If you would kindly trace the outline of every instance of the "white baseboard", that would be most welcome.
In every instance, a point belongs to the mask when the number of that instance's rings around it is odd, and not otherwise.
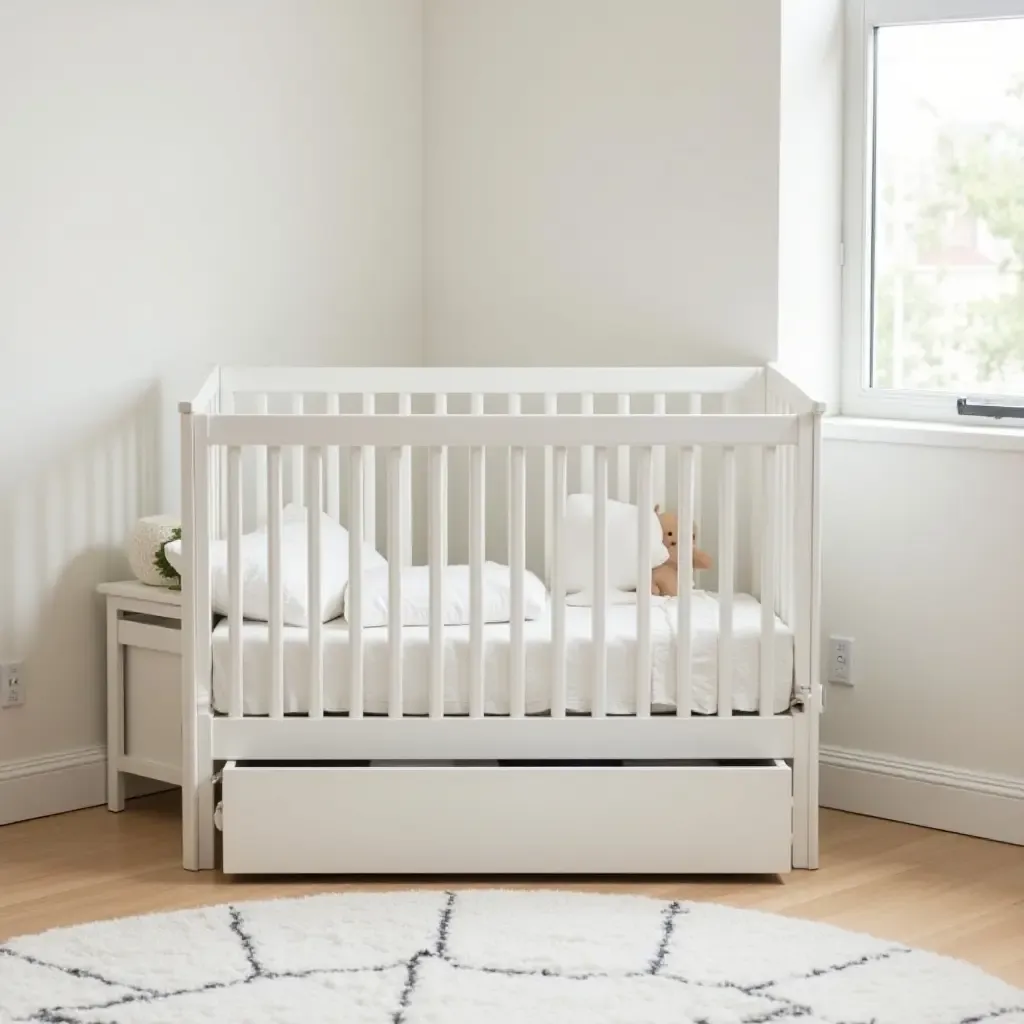
[[[1024,845],[1024,778],[988,774],[942,765],[823,745],[820,751],[820,806],[1020,845]]]
[[[0,826],[16,822],[106,804],[106,750],[102,745],[27,759],[0,763]],[[170,788],[164,783],[130,777],[126,792],[129,797],[141,796]]]
[[[986,774],[947,766],[837,747],[820,747],[820,800],[821,806],[1024,846],[1024,778]],[[0,764],[0,825],[101,805],[106,803],[106,757],[103,745]],[[172,788],[164,783],[138,778],[129,778],[128,797],[140,796]]]

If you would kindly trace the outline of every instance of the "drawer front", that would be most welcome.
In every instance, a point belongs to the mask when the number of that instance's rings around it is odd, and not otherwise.
[[[791,867],[792,804],[790,768],[783,762],[736,765],[684,765],[496,767],[491,766],[365,767],[231,764],[224,768],[222,788],[223,868],[226,873],[512,874],[523,873],[623,874],[784,873]]]

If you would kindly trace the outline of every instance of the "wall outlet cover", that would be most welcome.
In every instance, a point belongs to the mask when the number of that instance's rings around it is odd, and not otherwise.
[[[828,680],[833,683],[850,686],[854,685],[853,672],[853,639],[848,637],[830,636],[829,644]]]
[[[0,665],[0,708],[11,708],[21,706],[24,702],[24,685],[20,675],[20,666],[13,663]]]

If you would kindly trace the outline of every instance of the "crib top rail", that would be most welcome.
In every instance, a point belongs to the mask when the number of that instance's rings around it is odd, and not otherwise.
[[[825,406],[811,398],[774,363],[766,366],[560,367],[437,367],[427,366],[363,367],[272,366],[252,367],[214,367],[192,402],[181,402],[180,413],[232,413],[233,396],[261,395],[264,406],[269,395],[324,395],[333,397],[337,412],[337,395],[363,395],[440,396],[473,395],[474,402],[487,395],[510,396],[517,406],[508,412],[518,412],[521,396],[542,395],[551,403],[560,395],[581,395],[590,400],[584,410],[592,413],[594,395],[616,395],[628,405],[628,396],[654,395],[655,411],[665,413],[665,395],[730,395],[744,392],[774,394],[787,412],[823,414]]]
[[[260,367],[216,367],[195,399],[181,410],[201,412],[217,392],[279,394],[363,394],[536,394],[643,394],[728,393],[743,387],[764,372],[760,367],[450,367],[427,366],[361,367],[264,366]]]
[[[335,368],[271,367],[221,367],[221,388],[237,392],[308,392],[446,394],[531,394],[588,392],[598,394],[632,393],[639,394],[703,392],[716,393],[736,390],[758,375],[757,367],[434,367],[339,367]]]
[[[626,417],[611,414],[497,415],[480,416],[415,414],[259,415],[210,415],[205,440],[209,445],[349,446],[414,447],[503,446],[554,446],[570,448],[589,445],[602,447],[676,445],[795,445],[799,438],[799,420],[795,414],[749,415],[704,414],[633,415]]]

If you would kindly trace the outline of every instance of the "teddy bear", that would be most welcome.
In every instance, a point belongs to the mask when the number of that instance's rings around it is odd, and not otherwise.
[[[678,596],[678,548],[679,528],[677,514],[670,512],[661,512],[659,504],[654,506],[661,525],[664,545],[669,553],[669,560],[652,570],[652,594],[658,596]],[[693,541],[692,548],[693,566],[694,570],[710,569],[713,563],[711,557],[696,546],[696,527],[694,526],[692,534]]]

